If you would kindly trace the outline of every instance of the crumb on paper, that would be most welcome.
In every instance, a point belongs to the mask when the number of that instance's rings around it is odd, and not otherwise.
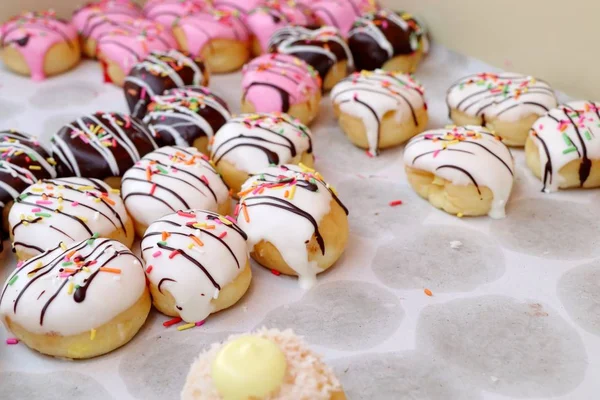
[[[462,247],[463,243],[461,241],[455,240],[450,242],[450,247],[455,250],[460,249]]]

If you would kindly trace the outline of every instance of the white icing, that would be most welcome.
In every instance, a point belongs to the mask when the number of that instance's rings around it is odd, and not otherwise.
[[[483,127],[472,126],[433,130],[421,133],[409,141],[405,148],[404,155],[405,166],[426,171],[445,179],[456,185],[464,185],[475,184],[480,187],[488,187],[493,194],[493,198],[489,216],[496,219],[505,217],[505,205],[509,198],[513,185],[514,161],[508,147],[501,142],[499,138]]]
[[[551,87],[545,82],[532,77],[515,73],[479,73],[462,78],[449,89],[447,95],[447,104],[451,109],[455,109],[473,117],[481,117],[484,123],[486,118],[497,118],[504,121],[514,122],[531,115],[542,115],[549,110],[557,106],[557,100]]]
[[[129,219],[122,200],[118,192],[111,189],[109,185],[99,180],[75,177],[42,180],[28,187],[20,198],[16,200],[9,214],[9,223],[14,236],[15,246],[17,250],[25,244],[28,251],[43,250],[57,246],[61,242],[68,244],[81,241],[97,233],[101,237],[105,237],[119,229],[126,231],[125,227]],[[128,232],[124,236],[131,238],[134,232]]]
[[[123,177],[121,186],[123,198],[128,211],[137,222],[147,226],[163,216],[181,209],[197,208],[216,211],[219,205],[229,200],[228,188],[213,167],[207,157],[194,148],[184,148],[173,146],[166,146],[148,154],[127,171]],[[148,169],[153,173],[148,181]]]
[[[426,107],[423,87],[408,74],[390,72],[379,70],[357,72],[335,85],[331,92],[331,98],[333,103],[338,106],[341,112],[361,119],[365,125],[367,138],[369,145],[369,152],[374,155],[378,153],[381,121],[388,112],[393,111],[397,122],[408,121],[415,121],[417,112]]]
[[[264,147],[270,151],[276,153],[279,160],[278,164],[284,164],[292,161],[295,152],[297,157],[312,148],[311,142],[312,136],[309,129],[297,120],[293,119],[286,114],[270,113],[268,114],[244,114],[227,122],[218,132],[214,139],[211,150],[211,157],[217,165],[220,161],[225,160],[234,165],[238,170],[253,174],[269,166],[269,158],[266,152],[254,146]]]
[[[248,243],[250,250],[262,240],[269,242],[275,246],[288,266],[298,273],[300,286],[307,289],[313,286],[316,281],[316,276],[321,270],[315,261],[309,261],[308,256],[307,244],[315,234],[315,227],[308,218],[277,206],[281,206],[300,210],[308,214],[318,226],[323,217],[329,213],[333,197],[327,184],[314,174],[302,172],[302,168],[294,165],[264,168],[259,174],[248,179],[242,186],[242,193],[254,187],[263,188],[263,191],[250,191],[242,196],[240,202],[240,208],[237,218],[238,224],[248,236]],[[269,187],[269,183],[280,181],[282,177],[294,178],[296,183],[287,184],[283,187]],[[318,191],[311,191],[301,186],[303,182],[313,181],[318,186]],[[248,221],[244,218],[247,212]],[[276,200],[264,196],[274,197]]]
[[[600,103],[587,101],[573,101],[560,106],[550,111],[535,122],[530,133],[530,137],[538,149],[540,160],[540,174],[544,183],[544,191],[549,192],[557,191],[563,180],[559,174],[560,170],[569,163],[575,160],[584,160],[584,153],[586,159],[595,161],[600,160]],[[585,168],[582,164],[580,171],[585,173]]]
[[[221,289],[231,282],[246,268],[248,251],[245,238],[237,226],[218,214],[199,210],[188,210],[181,213],[170,214],[151,224],[141,243],[142,255],[147,264],[146,275],[151,283],[157,287],[163,280],[160,290],[170,292],[174,298],[181,318],[187,322],[199,322],[205,320],[214,310],[211,300],[218,297],[219,291],[215,284],[211,281],[211,277]],[[171,235],[164,239],[166,248],[158,244],[163,240],[163,232],[167,232]],[[176,249],[181,253],[169,258],[173,250],[169,249]],[[198,239],[203,245],[192,239],[191,235]],[[187,226],[197,223],[206,225]],[[205,273],[198,264],[205,268]]]
[[[65,336],[75,335],[98,328],[135,304],[146,290],[146,286],[143,268],[137,258],[122,244],[116,241],[100,238],[92,241],[91,245],[84,241],[66,246],[64,251],[60,246],[29,260],[10,274],[4,286],[0,300],[0,314],[5,318],[9,318],[30,332],[37,334],[57,334]],[[97,261],[92,265],[84,267],[75,263],[69,265],[66,256],[73,250],[77,250],[69,260],[74,261],[79,256],[88,261]],[[76,287],[88,285],[84,301],[76,302]],[[120,274],[97,270],[101,267],[105,267],[120,270]],[[70,268],[73,272],[60,273],[63,268]]]

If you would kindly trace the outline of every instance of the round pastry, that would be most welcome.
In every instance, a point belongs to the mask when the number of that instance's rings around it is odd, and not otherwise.
[[[269,40],[275,31],[286,26],[291,25],[307,26],[317,24],[314,15],[306,5],[298,3],[294,0],[266,0],[262,5],[250,11],[246,19],[246,24],[252,35],[252,53],[257,56],[268,51],[269,45]]]
[[[450,118],[458,125],[479,125],[487,127],[501,137],[504,143],[510,146],[524,146],[533,123],[546,112],[557,106],[557,101],[553,90],[547,83],[532,77],[514,73],[479,73],[462,78],[448,89],[446,100],[450,111]]]
[[[338,82],[347,76],[349,71],[353,69],[353,58],[348,46],[336,28],[327,26],[316,29],[311,29],[299,26],[287,26],[276,31],[268,42],[269,51],[278,53],[291,54],[305,61],[317,70],[323,81],[323,90],[329,90]]]
[[[75,11],[72,18],[72,23],[79,33],[83,47],[83,51],[86,56],[93,58],[96,56],[96,42],[99,37],[123,23],[129,22],[142,17],[141,11],[137,5],[129,0],[103,0],[98,2],[86,4]]]
[[[143,10],[146,18],[157,21],[166,26],[170,27],[178,19],[204,10],[208,7],[209,1],[199,0],[148,0],[144,6]]]
[[[543,181],[543,192],[552,192],[561,189],[578,187],[587,188],[593,188],[600,187],[600,139],[597,134],[600,123],[600,103],[588,101],[574,101],[559,106],[538,119],[533,125],[525,146],[526,160],[528,166],[536,176]]]
[[[28,12],[14,17],[0,26],[0,58],[9,69],[19,74],[29,76],[36,81],[44,80],[48,76],[56,75],[69,70],[79,63],[81,56],[80,46],[76,29],[68,22],[58,19],[53,11],[46,11],[41,13],[35,12]]]
[[[122,182],[122,194],[127,209],[134,220],[136,233],[142,237],[150,224],[163,216],[181,209],[195,208],[219,212],[224,215],[228,214],[230,210],[230,203],[229,190],[209,161],[208,157],[193,148],[169,147],[161,148],[148,154],[125,173]]]
[[[314,161],[312,150],[312,135],[306,126],[284,114],[246,114],[229,120],[217,133],[211,147],[211,157],[218,171],[235,195],[240,191],[242,185],[250,176],[259,172],[270,165],[291,164],[303,164],[312,168]]]
[[[252,274],[247,254],[246,235],[234,222],[232,218],[207,211],[197,210],[187,210],[168,215],[150,225],[141,243],[142,255],[147,264],[146,273],[152,295],[154,305],[160,312],[173,317],[178,317],[189,323],[198,323],[203,321],[211,314],[233,306],[245,293],[250,285]]]
[[[160,146],[176,145],[187,147],[192,146],[204,153],[208,153],[209,142],[217,131],[222,127],[231,116],[225,101],[205,87],[197,86],[171,90],[160,96],[154,96],[143,121],[150,127]]]
[[[177,50],[170,50],[165,52],[152,52],[141,62],[136,65],[125,79],[124,91],[131,115],[138,118],[143,118],[151,98],[173,88],[181,88],[187,85],[204,86],[209,85],[209,73],[201,59],[181,52]]]
[[[163,26],[157,22],[141,19],[133,19],[127,22],[117,24],[114,28],[104,32],[97,37],[94,44],[95,53],[102,63],[105,74],[105,80],[119,86],[123,86],[126,77],[134,66],[140,62],[153,51],[166,51],[177,47],[177,43],[169,30],[165,30]]]
[[[56,162],[49,156],[49,152],[41,145],[35,137],[12,130],[0,131],[0,208],[2,212],[2,232],[8,232],[8,216],[14,199],[18,197],[22,191],[40,179],[55,178],[56,174],[54,166]],[[5,238],[4,233],[0,239]]]
[[[173,32],[181,48],[203,59],[208,66],[210,71],[216,73],[223,73],[237,70],[247,61],[250,55],[249,48],[249,35],[247,30],[237,13],[217,10],[212,10],[183,17],[174,23]]]
[[[421,59],[429,50],[428,34],[424,25],[414,17],[409,14],[402,12],[397,13],[390,10],[380,10],[375,12],[366,14],[356,20],[348,35],[348,43],[353,55],[357,70],[372,70],[380,68],[391,71],[410,73],[414,72]]]
[[[492,218],[504,218],[506,205],[512,189],[514,177],[514,161],[508,148],[501,142],[500,138],[483,127],[475,126],[453,127],[425,132],[415,137],[406,145],[404,153],[404,162],[408,180],[415,191],[437,208],[460,217],[488,215]]]
[[[263,328],[250,334],[230,336],[227,341],[221,344],[213,344],[210,349],[204,351],[192,365],[187,377],[181,396],[182,400],[263,399],[276,400],[300,399],[321,400],[345,400],[346,398],[341,385],[331,369],[322,361],[321,357],[313,352],[302,339],[289,330],[281,331]]]
[[[346,37],[356,19],[366,13],[371,13],[377,11],[378,7],[375,0],[318,0],[314,2],[307,2],[307,4],[314,13],[321,25],[332,26],[336,27],[344,37]]]
[[[244,183],[239,194],[240,200],[236,215],[239,226],[248,236],[248,242],[252,258],[265,267],[288,275],[298,276],[301,287],[310,288],[316,281],[316,275],[331,267],[342,254],[346,246],[349,231],[347,217],[348,211],[336,196],[334,190],[325,182],[320,174],[304,166],[283,165],[264,169]]]
[[[427,106],[424,96],[424,88],[408,74],[389,72],[382,70],[356,72],[335,86],[331,93],[334,111],[344,132],[356,146],[367,149],[370,155],[377,155],[380,149],[399,145],[424,130],[428,122]]]
[[[212,3],[215,9],[219,10],[223,10],[235,13],[238,13],[243,22],[245,21],[250,11],[260,6],[264,3],[264,0],[214,0]]]
[[[0,315],[5,325],[17,339],[33,349],[47,355],[75,359],[91,358],[107,353],[127,343],[138,331],[144,323],[151,308],[151,299],[147,288],[142,264],[135,255],[120,242],[103,238],[91,238],[68,246],[62,244],[18,266],[9,276],[0,295]]]
[[[130,248],[134,239],[133,225],[126,211],[118,190],[112,189],[104,182],[94,179],[71,177],[69,178],[43,179],[25,189],[21,195],[17,197],[9,215],[10,234],[14,251],[18,259],[25,260],[38,255],[47,249],[58,246],[61,242],[68,245],[93,236],[117,240]]]
[[[243,92],[241,110],[246,113],[263,112],[283,112],[297,119],[304,124],[308,124],[318,115],[321,96],[321,80],[315,70],[303,61],[296,57],[283,54],[266,54],[256,58],[244,66],[243,72],[242,85]]]
[[[120,184],[120,176],[144,155],[156,149],[157,145],[149,129],[139,119],[124,114],[116,113],[99,112],[80,118],[63,127],[51,138],[52,146],[52,153],[57,163],[57,171],[60,176],[75,176],[101,179],[108,183],[111,187],[118,188]]]

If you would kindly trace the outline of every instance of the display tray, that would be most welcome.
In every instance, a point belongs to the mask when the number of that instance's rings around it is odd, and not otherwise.
[[[598,399],[600,388],[600,190],[575,190],[549,194],[541,193],[542,184],[526,169],[522,150],[513,150],[517,165],[515,187],[504,219],[458,218],[435,209],[408,187],[402,163],[402,147],[382,152],[378,158],[371,158],[348,142],[336,123],[327,95],[317,122],[312,125],[317,169],[339,190],[339,196],[350,210],[351,235],[346,252],[333,269],[319,276],[318,284],[309,292],[299,289],[296,279],[275,275],[253,263],[254,278],[250,290],[236,306],[208,318],[205,325],[184,331],[162,327],[168,318],[152,310],[145,326],[129,344],[107,355],[84,361],[71,361],[42,356],[22,344],[4,345],[10,334],[0,327],[0,399],[144,399],[177,399],[192,361],[208,345],[232,334],[267,326],[294,329],[325,357],[341,379],[349,399],[581,399]],[[44,142],[64,124],[90,111],[127,111],[122,90],[103,82],[99,64],[88,61],[68,73],[39,84],[0,69],[0,128],[13,128],[39,135]],[[449,124],[444,92],[454,80],[471,73],[497,70],[490,66],[435,45],[416,74],[425,87],[430,111],[430,129]],[[239,110],[241,74],[213,76],[210,87],[226,99],[234,112]],[[8,241],[2,257],[2,281],[15,265]],[[390,207],[393,200],[402,200],[402,206]]]

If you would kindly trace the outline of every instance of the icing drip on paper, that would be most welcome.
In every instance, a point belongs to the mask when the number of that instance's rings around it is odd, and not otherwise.
[[[427,131],[416,136],[407,143],[404,153],[404,164],[409,167],[426,171],[445,179],[456,185],[474,185],[479,193],[482,186],[489,188],[493,195],[492,205],[488,215],[496,219],[505,217],[505,207],[511,193],[514,177],[514,161],[508,148],[501,142],[500,138],[483,127],[473,126],[467,126]]]

